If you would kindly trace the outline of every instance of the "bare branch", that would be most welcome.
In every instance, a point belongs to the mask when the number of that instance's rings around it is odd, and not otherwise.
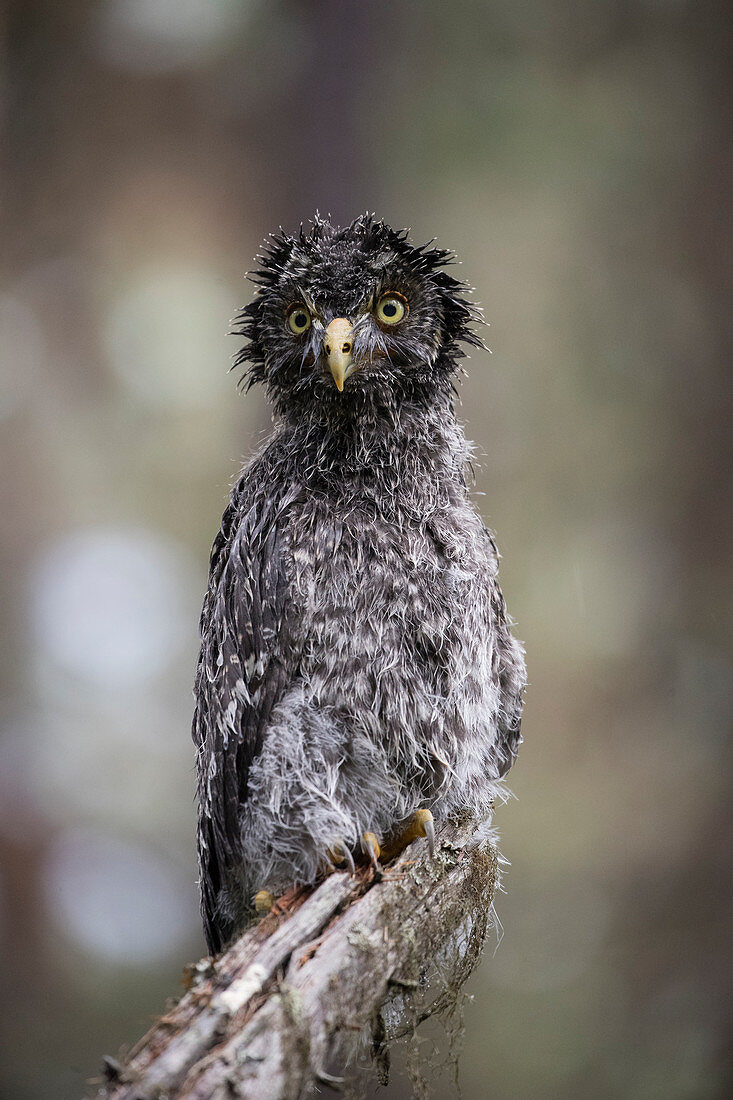
[[[372,871],[332,873],[315,891],[294,893],[283,913],[276,911],[247,931],[217,960],[206,959],[189,968],[190,988],[177,1005],[157,1022],[123,1062],[105,1059],[105,1082],[95,1094],[101,1100],[219,1100],[234,1097],[281,1100],[300,1097],[315,1080],[337,1086],[342,1073],[368,1038],[378,1063],[389,1040],[397,1035],[409,1000],[411,1023],[439,1009],[451,989],[454,995],[477,961],[488,923],[498,876],[497,853],[485,827],[466,822],[449,824],[440,831],[435,857],[431,859],[423,842],[416,842],[377,881]]]

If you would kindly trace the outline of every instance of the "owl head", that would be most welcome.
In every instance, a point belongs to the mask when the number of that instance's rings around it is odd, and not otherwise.
[[[277,409],[296,412],[310,406],[329,412],[354,410],[366,402],[431,401],[437,389],[449,390],[462,344],[482,345],[469,324],[479,319],[478,310],[464,298],[469,288],[444,270],[455,258],[445,249],[409,244],[407,230],[395,230],[368,213],[342,229],[317,216],[308,231],[271,236],[252,277],[258,289],[254,298],[237,316],[235,331],[247,340],[234,365],[245,367],[241,382],[247,387],[257,382],[264,382]]]

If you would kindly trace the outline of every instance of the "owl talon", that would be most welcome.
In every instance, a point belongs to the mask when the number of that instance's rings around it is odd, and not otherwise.
[[[379,842],[375,834],[371,832],[364,832],[362,835],[362,846],[365,853],[368,857],[373,868],[377,871],[381,870],[379,861],[381,850]]]
[[[254,897],[254,906],[257,913],[263,915],[270,912],[275,903],[274,895],[270,891],[264,890],[259,890]]]
[[[427,841],[429,850],[431,860],[435,855],[435,821],[433,816],[428,809],[423,811],[418,810],[417,812],[427,814],[423,819],[423,835]]]
[[[351,875],[355,873],[355,865],[352,853],[344,841],[340,837],[332,845],[327,854],[330,861],[335,865],[341,865],[345,863]]]
[[[427,809],[422,808],[417,810],[401,833],[388,845],[382,849],[382,857],[385,862],[397,857],[413,840],[420,838],[427,839],[429,852],[432,859],[435,853],[435,828],[433,814]]]

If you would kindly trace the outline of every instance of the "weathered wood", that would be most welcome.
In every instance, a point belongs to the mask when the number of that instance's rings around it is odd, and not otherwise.
[[[122,1061],[105,1060],[106,1081],[95,1094],[101,1100],[206,1100],[240,1097],[281,1100],[303,1096],[315,1081],[337,1085],[342,1073],[368,1041],[382,1058],[389,1039],[398,1033],[408,1004],[411,1024],[437,1010],[448,995],[455,994],[477,961],[489,918],[498,876],[496,850],[484,825],[450,823],[439,832],[435,856],[431,859],[423,842],[416,842],[376,880],[371,870],[333,873],[314,892],[293,898],[286,914],[275,912],[247,931],[218,960],[203,960],[188,970],[191,988]]]

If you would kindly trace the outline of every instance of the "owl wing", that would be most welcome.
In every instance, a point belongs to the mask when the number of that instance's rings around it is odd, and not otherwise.
[[[203,606],[200,628],[202,642],[194,690],[196,701],[192,733],[199,755],[199,815],[198,836],[202,916],[208,945],[213,953],[224,946],[227,918],[219,909],[227,879],[242,863],[240,828],[241,807],[246,799],[250,768],[260,751],[270,715],[296,673],[299,660],[296,626],[288,599],[288,579],[282,552],[285,512],[297,496],[292,492],[277,503],[265,492],[252,493],[246,474],[235,488],[212,549],[208,587]]]
[[[523,648],[511,633],[512,622],[508,614],[505,601],[496,575],[495,566],[489,593],[491,618],[496,632],[496,643],[493,660],[493,673],[498,680],[500,692],[500,707],[497,724],[500,777],[504,776],[515,761],[522,738],[521,734],[522,696],[526,680],[526,674]],[[500,556],[493,533],[484,526],[483,530],[493,562],[497,564]]]

